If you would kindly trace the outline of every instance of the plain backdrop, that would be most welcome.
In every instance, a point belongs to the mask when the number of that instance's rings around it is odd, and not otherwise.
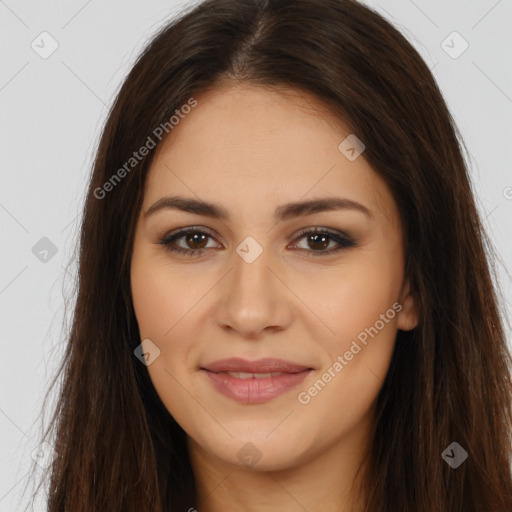
[[[34,451],[39,446],[39,414],[45,390],[61,356],[65,341],[60,334],[64,319],[64,299],[76,269],[71,263],[81,208],[97,140],[113,97],[144,44],[164,22],[191,3],[168,0],[123,1],[75,0],[62,1],[0,0],[0,167],[0,226],[2,237],[0,275],[1,346],[4,357],[0,359],[0,512],[21,511],[20,499]],[[369,3],[403,32],[431,67],[469,150],[471,175],[478,193],[478,205],[498,255],[498,279],[510,318],[512,299],[510,272],[512,260],[512,65],[512,0],[453,1],[449,0],[384,0]],[[41,503],[37,511],[46,510]]]

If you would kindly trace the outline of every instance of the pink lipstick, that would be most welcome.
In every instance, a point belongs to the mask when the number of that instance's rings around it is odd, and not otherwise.
[[[250,404],[258,404],[266,402],[301,384],[307,375],[312,371],[310,367],[279,359],[271,358],[265,358],[254,361],[250,361],[240,358],[229,358],[216,361],[201,368],[218,391],[228,397],[241,403]]]

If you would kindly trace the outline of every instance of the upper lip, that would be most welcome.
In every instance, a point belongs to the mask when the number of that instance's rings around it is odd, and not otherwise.
[[[269,372],[296,373],[303,371],[312,369],[313,368],[281,359],[271,358],[263,358],[253,361],[249,361],[242,358],[235,357],[218,360],[201,368],[215,373],[226,372],[268,373]]]

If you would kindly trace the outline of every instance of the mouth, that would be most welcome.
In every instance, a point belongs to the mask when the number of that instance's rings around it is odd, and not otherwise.
[[[307,376],[312,372],[314,368],[279,359],[266,358],[251,362],[240,358],[230,358],[217,361],[200,368],[217,391],[231,399],[243,404],[260,404],[273,399],[300,385]]]
[[[272,377],[276,377],[287,374],[284,372],[279,372],[263,373],[241,372],[214,372],[217,373],[222,373],[230,376],[235,378],[244,379],[256,378],[257,379],[264,379]]]

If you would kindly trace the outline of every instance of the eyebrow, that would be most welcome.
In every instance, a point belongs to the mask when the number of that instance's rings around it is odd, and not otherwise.
[[[346,198],[332,197],[327,197],[311,200],[287,203],[276,208],[274,216],[278,220],[284,221],[294,217],[303,216],[320,212],[340,210],[345,209],[358,211],[372,218],[373,216],[372,212],[365,206],[355,201]],[[157,212],[168,209],[173,209],[221,220],[229,220],[230,216],[227,210],[221,206],[213,203],[192,198],[187,198],[180,196],[167,196],[160,199],[151,206],[144,214],[145,218]]]

